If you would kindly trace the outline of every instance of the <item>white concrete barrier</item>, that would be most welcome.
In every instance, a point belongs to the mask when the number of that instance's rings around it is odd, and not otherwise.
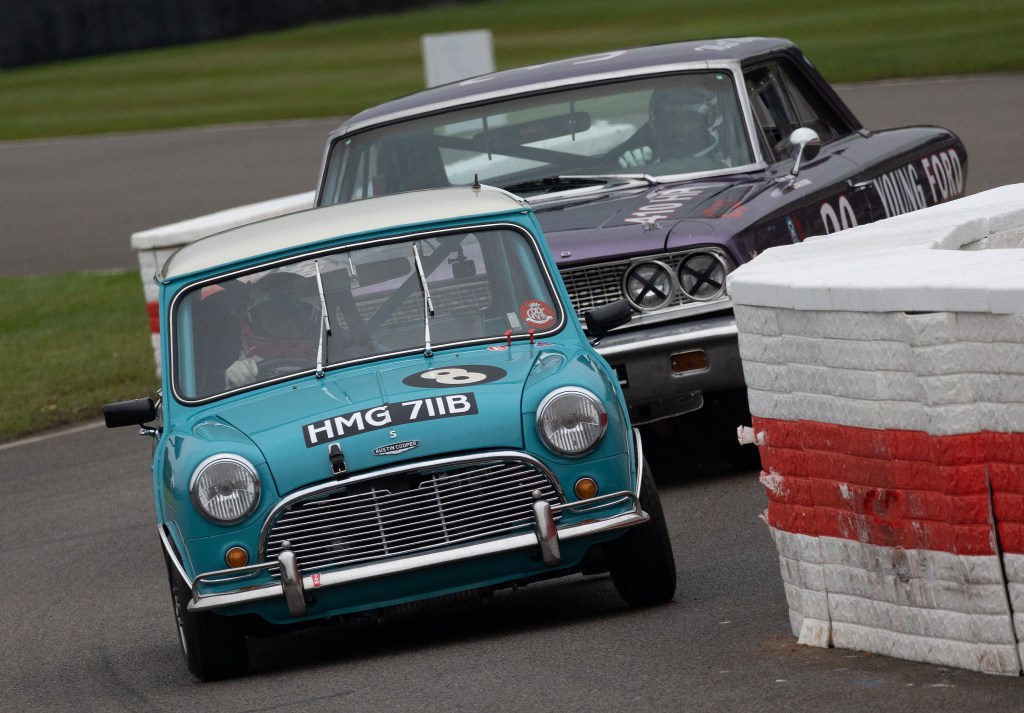
[[[760,443],[768,507],[765,517],[777,546],[793,630],[802,643],[856,649],[994,673],[1020,674],[1024,645],[1024,184],[996,189],[928,209],[794,245],[770,249],[729,277],[753,422],[746,439]]]
[[[164,226],[134,233],[131,237],[132,248],[137,253],[149,320],[154,356],[158,377],[161,369],[161,362],[159,342],[158,289],[154,279],[168,257],[179,248],[200,238],[225,230],[264,219],[313,207],[314,191],[302,193],[234,208]]]

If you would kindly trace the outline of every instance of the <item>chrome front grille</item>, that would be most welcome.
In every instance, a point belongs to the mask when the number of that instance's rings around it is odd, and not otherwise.
[[[455,544],[532,530],[534,491],[554,506],[562,501],[548,476],[528,460],[490,459],[424,470],[407,470],[359,483],[316,492],[293,503],[277,515],[268,532],[263,549],[263,561],[273,561],[282,550],[285,541],[296,556],[300,570],[306,572],[408,554]]]
[[[709,252],[708,248],[644,256],[638,258],[585,266],[562,269],[560,272],[577,314],[581,319],[584,312],[607,304],[623,297],[623,278],[628,268],[635,262],[645,260],[657,260],[667,264],[675,273],[685,257],[697,252]],[[677,289],[674,298],[662,311],[694,303]],[[732,266],[731,261],[727,260],[728,265]]]

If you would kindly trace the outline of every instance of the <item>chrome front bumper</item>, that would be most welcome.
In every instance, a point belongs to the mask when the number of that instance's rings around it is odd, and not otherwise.
[[[476,543],[423,554],[375,562],[332,571],[305,573],[300,571],[293,553],[286,548],[275,560],[247,566],[203,573],[191,579],[185,574],[163,527],[158,529],[165,549],[185,580],[190,582],[192,597],[188,607],[190,611],[201,611],[284,598],[291,616],[302,617],[307,613],[306,592],[318,591],[391,575],[418,571],[447,564],[525,549],[539,547],[543,563],[550,568],[561,563],[560,543],[642,524],[650,518],[641,510],[637,493],[622,491],[584,501],[551,506],[547,501],[539,500],[534,505],[534,531],[500,539]],[[238,588],[230,591],[201,593],[202,585],[220,580],[245,578],[272,568],[280,568],[279,582]],[[553,517],[555,513],[568,510],[591,512],[622,504],[626,500],[631,506],[630,511],[609,517],[557,527]]]
[[[639,425],[697,410],[703,406],[703,394],[744,387],[744,381],[738,345],[738,332],[732,311],[689,320],[657,323],[613,332],[602,339],[595,348],[615,370],[620,381],[633,425]],[[672,356],[699,350],[706,355],[707,367],[696,371],[673,372]]]

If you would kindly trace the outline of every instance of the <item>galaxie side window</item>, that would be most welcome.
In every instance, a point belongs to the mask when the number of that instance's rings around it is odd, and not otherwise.
[[[745,79],[752,109],[759,129],[763,149],[771,161],[779,160],[783,155],[786,139],[793,130],[799,127],[799,121],[795,111],[786,93],[776,64],[757,68],[746,73]]]
[[[773,63],[746,70],[745,80],[754,116],[759,129],[762,146],[771,161],[785,158],[788,136],[794,129],[802,127],[810,128],[817,132],[823,145],[853,131],[838,115],[817,96],[798,73],[785,63],[777,64]]]

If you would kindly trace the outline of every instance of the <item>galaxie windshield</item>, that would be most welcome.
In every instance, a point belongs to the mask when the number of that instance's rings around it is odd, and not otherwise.
[[[308,257],[199,284],[176,297],[172,309],[172,366],[175,395],[184,402],[202,402],[232,391],[302,373],[318,374],[318,359],[326,370],[335,365],[476,342],[502,343],[517,336],[550,333],[563,327],[564,314],[532,238],[510,226],[493,227],[372,243]]]
[[[336,141],[330,153],[320,203],[326,205],[418,189],[472,184],[475,179],[525,196],[613,183],[622,174],[661,176],[732,169],[753,163],[754,158],[731,74],[715,71],[640,78],[517,98],[402,121],[367,130]]]

